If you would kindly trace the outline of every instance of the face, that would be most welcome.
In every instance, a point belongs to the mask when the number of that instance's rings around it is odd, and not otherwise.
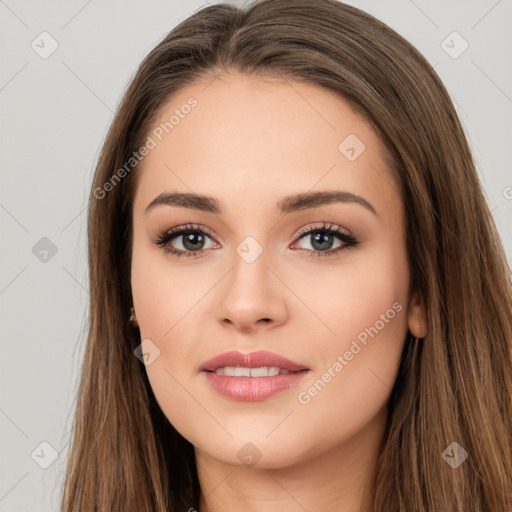
[[[394,382],[411,314],[403,208],[398,186],[384,160],[384,146],[366,121],[337,95],[313,85],[258,78],[233,73],[182,89],[162,110],[148,141],[149,152],[142,161],[133,207],[133,245],[131,279],[134,306],[147,359],[146,371],[157,401],[166,417],[197,450],[218,461],[236,465],[246,464],[248,454],[263,468],[284,467],[348,444],[382,418]],[[203,371],[201,367],[215,356],[234,350],[245,354],[261,351],[286,358],[305,370],[286,375],[285,364],[268,359],[245,361],[245,367],[274,366],[281,369],[279,376],[235,376]],[[180,193],[211,197],[214,203],[198,208],[198,200],[181,201],[162,195]],[[209,366],[237,367],[237,359]],[[305,202],[306,195],[320,192],[328,193]]]

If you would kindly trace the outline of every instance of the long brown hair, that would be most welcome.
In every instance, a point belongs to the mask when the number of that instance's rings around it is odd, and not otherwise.
[[[507,260],[480,185],[467,141],[447,91],[426,59],[401,36],[367,13],[334,0],[262,0],[241,8],[222,3],[201,9],[173,29],[144,59],[125,93],[104,143],[92,184],[88,215],[90,306],[89,326],[61,506],[61,511],[184,512],[199,506],[199,486],[192,445],[173,428],[156,403],[143,365],[133,353],[141,342],[139,331],[128,326],[131,302],[130,272],[132,236],[132,207],[138,167],[126,168],[126,163],[145,142],[153,121],[175,92],[187,85],[227,70],[286,78],[327,88],[346,100],[372,124],[384,141],[405,204],[407,245],[412,287],[418,291],[427,313],[428,335],[419,342],[405,341],[399,373],[389,401],[388,421],[374,475],[373,509],[382,512],[412,512],[471,511],[510,512],[512,503],[512,286]],[[455,441],[469,454],[467,460],[455,469],[443,460],[443,452]]]

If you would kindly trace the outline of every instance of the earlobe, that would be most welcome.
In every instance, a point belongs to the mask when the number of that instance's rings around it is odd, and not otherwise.
[[[425,312],[418,292],[414,290],[411,295],[408,311],[408,325],[410,333],[416,338],[423,338],[428,334],[428,330]]]
[[[132,305],[131,310],[131,314],[129,320],[130,325],[138,326],[138,324],[135,313],[134,307]]]

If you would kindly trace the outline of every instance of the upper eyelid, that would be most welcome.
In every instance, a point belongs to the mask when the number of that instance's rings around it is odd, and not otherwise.
[[[297,241],[301,239],[315,231],[320,231],[333,232],[333,235],[341,240],[340,236],[344,234],[351,238],[358,239],[358,237],[345,228],[331,222],[322,221],[322,225],[316,226],[310,226],[302,228],[294,235],[294,240]],[[168,243],[175,238],[182,236],[189,231],[196,231],[203,232],[216,243],[219,243],[216,238],[208,229],[203,226],[187,224],[185,225],[179,226],[163,231],[159,237],[160,240],[168,238],[165,243]]]
[[[336,233],[341,231],[344,235],[352,236],[352,232],[343,227],[333,223],[324,221],[322,226],[310,226],[302,228],[297,232],[296,236],[302,236],[311,232],[318,231],[325,231],[329,232],[330,231]]]
[[[169,235],[174,235],[173,237],[183,236],[185,232],[192,231],[198,231],[203,232],[211,238],[215,240],[215,236],[206,228],[199,226],[190,227],[187,225],[182,226],[178,226],[162,232],[162,236]]]
[[[310,226],[302,228],[297,232],[295,236],[302,236],[312,231],[335,231],[340,230],[347,235],[351,235],[351,232],[347,229],[341,226],[328,222],[323,221],[323,225],[317,226]],[[209,229],[202,226],[196,225],[198,226],[182,225],[184,226],[179,226],[166,230],[165,230],[160,234],[164,236],[173,234],[177,236],[182,236],[183,232],[192,231],[199,231],[203,232],[215,240],[215,237]]]

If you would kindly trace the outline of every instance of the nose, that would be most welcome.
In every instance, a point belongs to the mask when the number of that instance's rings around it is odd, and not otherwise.
[[[248,263],[241,258],[236,257],[233,266],[221,288],[218,311],[218,319],[225,327],[234,329],[245,333],[273,328],[285,322],[288,314],[286,304],[286,288],[267,265],[266,259],[262,253],[253,263]]]

